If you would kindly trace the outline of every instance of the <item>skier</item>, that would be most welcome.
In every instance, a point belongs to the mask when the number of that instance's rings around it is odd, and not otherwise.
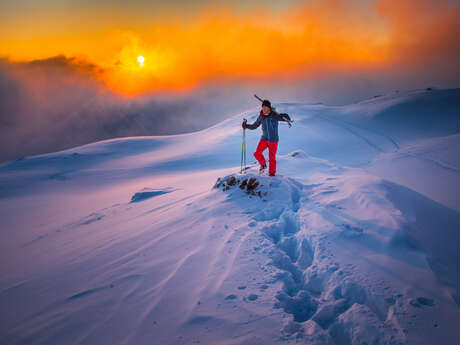
[[[263,152],[268,146],[269,154],[269,176],[275,176],[276,170],[276,155],[279,138],[278,135],[278,121],[283,121],[288,122],[289,126],[291,125],[291,120],[288,114],[284,113],[279,114],[273,110],[269,100],[263,100],[261,109],[258,119],[252,124],[247,124],[246,119],[243,121],[242,125],[243,129],[247,128],[252,130],[258,128],[262,123],[262,131],[263,133],[257,146],[254,156],[260,164],[260,172],[263,172],[266,168],[266,161]]]

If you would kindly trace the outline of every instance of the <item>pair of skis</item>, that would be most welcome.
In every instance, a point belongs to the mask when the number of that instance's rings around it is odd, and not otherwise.
[[[278,116],[279,114],[276,110],[276,109],[272,104],[271,108],[272,112],[276,113]],[[292,125],[293,120],[286,120],[288,119],[285,120],[288,124],[290,128]],[[255,94],[254,95],[256,99],[257,99],[262,103],[263,103],[263,99],[262,99],[258,96]]]

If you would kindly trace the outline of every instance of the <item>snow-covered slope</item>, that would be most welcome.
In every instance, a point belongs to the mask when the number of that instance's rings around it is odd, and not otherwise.
[[[0,165],[0,306],[0,343],[5,344],[253,344],[455,344],[458,337],[457,325],[460,321],[460,253],[457,248],[460,238],[459,172],[460,90],[421,90],[388,94],[342,108],[315,104],[277,103],[278,110],[288,112],[295,121],[291,129],[281,123],[277,177],[259,176],[251,154],[260,136],[260,130],[246,132],[250,170],[239,175],[242,117],[254,122],[259,109],[252,109],[202,131],[177,136],[124,138],[99,142],[51,154],[27,157]]]

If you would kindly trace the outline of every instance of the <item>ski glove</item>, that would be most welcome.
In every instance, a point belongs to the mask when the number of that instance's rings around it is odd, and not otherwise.
[[[280,115],[282,118],[286,118],[288,121],[292,121],[291,120],[288,114],[286,113],[280,113]]]
[[[287,113],[280,113],[280,116],[285,119],[285,120],[288,124],[289,127],[293,126],[292,125],[291,123],[292,121]]]
[[[244,119],[242,124],[242,128],[245,129],[247,128],[247,121],[248,120]]]

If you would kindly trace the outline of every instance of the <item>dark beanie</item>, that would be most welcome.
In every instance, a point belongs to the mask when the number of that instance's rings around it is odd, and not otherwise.
[[[271,108],[271,104],[270,101],[265,99],[264,101],[263,99],[262,106],[267,106]]]

